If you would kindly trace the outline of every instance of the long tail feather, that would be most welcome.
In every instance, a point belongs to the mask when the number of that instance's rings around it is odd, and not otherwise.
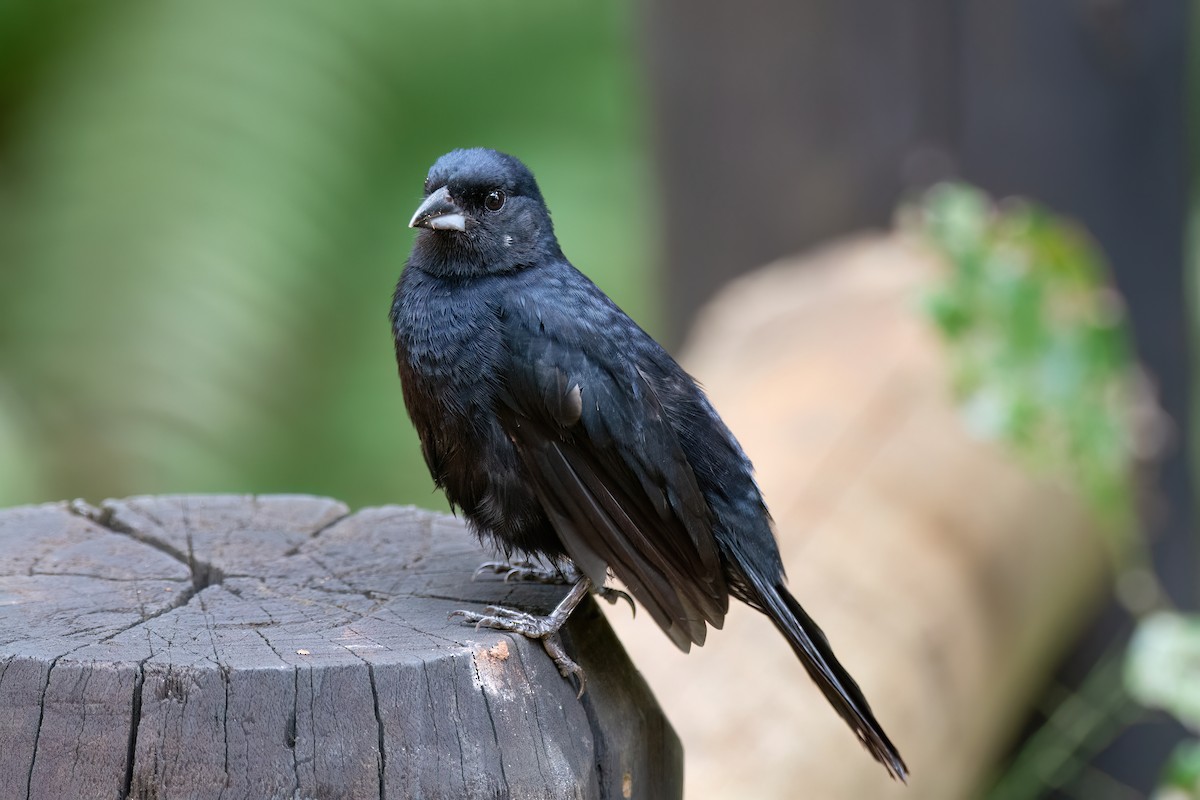
[[[760,605],[787,639],[808,673],[831,704],[854,731],[868,751],[884,766],[893,777],[905,782],[909,771],[902,758],[875,718],[863,694],[854,680],[838,661],[822,631],[781,582],[771,585],[756,584],[760,596]]]

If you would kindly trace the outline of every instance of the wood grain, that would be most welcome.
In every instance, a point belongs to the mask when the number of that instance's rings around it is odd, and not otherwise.
[[[564,643],[590,676],[583,699],[558,673],[539,645],[518,636],[471,628],[446,618],[450,610],[495,602],[545,612],[560,598],[563,588],[470,578],[485,554],[455,519],[411,508],[373,508],[352,514],[335,500],[296,496],[179,496],[108,501],[98,510],[79,504],[57,504],[0,511],[0,797],[7,798],[565,798],[680,797],[682,757],[677,738],[594,605],[588,602],[567,627]]]

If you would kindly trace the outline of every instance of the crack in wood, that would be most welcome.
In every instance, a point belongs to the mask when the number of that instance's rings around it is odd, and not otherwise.
[[[149,657],[139,662],[132,693],[131,706],[131,720],[127,746],[126,765],[119,796],[122,800],[126,800],[130,797],[135,770],[136,751],[141,719],[142,696],[145,674],[145,664]]]
[[[370,662],[363,659],[367,669],[377,730],[378,744],[378,788],[380,800],[386,800],[386,783],[387,757],[385,743],[385,728],[381,713],[374,665]]]
[[[84,517],[114,533],[127,536],[140,543],[151,547],[167,555],[188,568],[196,593],[210,586],[222,584],[226,577],[223,571],[214,564],[196,557],[194,549],[192,527],[189,520],[189,510],[186,502],[181,504],[180,509],[186,540],[187,551],[183,552],[168,541],[117,519],[116,514],[120,507],[113,501],[106,499],[98,510],[91,506],[86,509],[77,509],[78,500],[67,508],[71,512]],[[161,529],[168,529],[168,525],[144,509],[139,508],[138,512],[153,522]]]
[[[33,786],[33,774],[37,762],[38,750],[45,713],[45,702],[47,692],[53,671],[61,656],[57,656],[51,660],[41,691],[39,703],[39,717],[34,735],[31,759],[27,776],[26,791],[26,800],[30,800]]]
[[[510,788],[504,764],[504,756],[499,734],[494,716],[482,676],[480,676],[476,665],[476,678],[493,739],[496,745],[502,790],[498,796],[505,797],[510,796]]]
[[[537,766],[538,771],[547,787],[558,785],[557,776],[548,776],[542,764],[542,754],[539,750],[543,751],[547,750],[538,711],[537,692],[531,690],[528,694],[529,701],[533,708],[534,722],[532,729],[538,732],[540,748],[533,748],[533,753]],[[510,651],[514,653],[525,680],[532,686],[532,676],[524,660],[523,649],[517,646],[515,641],[518,635],[510,634],[508,638],[513,641]],[[528,717],[529,711],[527,706],[522,712]]]
[[[600,724],[592,696],[586,693],[580,700],[591,732],[593,745],[593,757],[596,767],[598,788],[602,797],[616,797],[616,791],[610,791],[609,781],[611,780],[604,769],[608,744],[604,726]]]
[[[298,714],[300,683],[300,665],[294,665],[293,670],[292,708],[285,732],[285,744],[291,752],[294,784],[292,796],[300,796],[302,788],[302,781],[300,775],[300,765],[297,752],[298,732]]]
[[[229,767],[229,720],[228,715],[229,709],[230,672],[224,665],[220,665],[220,672],[223,684],[224,694],[224,701],[222,709],[221,723],[223,739],[224,755],[223,765],[225,776],[225,780],[220,795],[224,796],[226,787],[230,786],[231,778]]]
[[[352,515],[350,511],[348,510],[312,531],[307,540],[296,545],[283,552],[282,557],[289,557],[297,555],[304,545],[316,539],[327,531]]]

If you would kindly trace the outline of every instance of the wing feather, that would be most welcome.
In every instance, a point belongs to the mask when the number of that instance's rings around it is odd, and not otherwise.
[[[611,521],[593,502],[589,494],[579,482],[560,452],[552,445],[535,458],[544,470],[541,474],[554,477],[538,488],[542,501],[565,547],[579,566],[576,551],[599,558],[600,572],[579,568],[599,585],[605,582],[607,569],[611,567],[615,574],[629,576],[625,583],[629,590],[678,647],[686,652],[694,640],[703,643],[704,625],[700,620],[698,633],[694,622],[685,626],[681,621],[694,616],[675,594],[662,576],[635,551],[623,546],[620,531],[612,529],[606,530],[598,537],[594,534],[595,525],[608,526]],[[541,449],[541,445],[533,442],[530,449]]]
[[[550,521],[576,565],[595,582],[602,583],[610,569],[681,649],[704,642],[708,624],[720,628],[728,608],[729,592],[712,528],[711,513],[677,436],[666,418],[650,376],[622,359],[602,365],[565,339],[549,337],[542,327],[516,323],[508,331],[511,361],[498,415],[522,459]],[[559,322],[555,331],[571,330]]]

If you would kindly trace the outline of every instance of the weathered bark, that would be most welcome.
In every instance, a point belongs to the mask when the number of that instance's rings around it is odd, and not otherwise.
[[[366,509],[352,515],[337,501],[310,497],[180,496],[109,501],[100,509],[58,504],[0,511],[0,797],[7,798],[480,798],[564,798],[679,797],[681,754],[676,737],[595,607],[587,602],[565,631],[566,646],[588,673],[588,690],[581,701],[535,642],[450,621],[448,611],[496,602],[545,612],[561,597],[562,587],[504,583],[498,577],[470,580],[484,554],[456,520],[407,507]]]
[[[1064,647],[1069,644],[1103,588],[1104,559],[1102,541],[1070,493],[1032,477],[999,446],[971,439],[952,403],[943,350],[919,312],[920,295],[937,271],[928,255],[902,239],[869,236],[768,268],[729,286],[699,320],[684,359],[757,466],[759,480],[774,515],[792,590],[823,628],[913,771],[909,788],[888,780],[813,686],[784,642],[765,618],[740,605],[702,649],[681,658],[650,624],[611,614],[615,627],[682,736],[687,756],[686,796],[691,800],[719,798],[958,798],[974,796]]]

